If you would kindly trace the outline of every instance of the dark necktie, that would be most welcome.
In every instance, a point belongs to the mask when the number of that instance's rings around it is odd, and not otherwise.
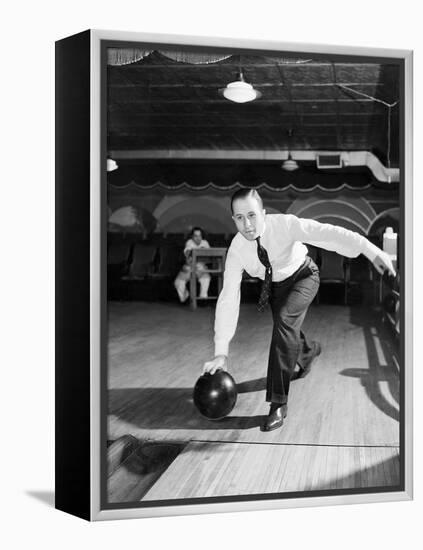
[[[272,272],[272,268],[270,262],[267,251],[260,243],[260,237],[256,238],[257,244],[257,252],[259,260],[263,264],[266,269],[265,274],[265,278],[262,284],[258,305],[258,309],[261,313],[265,308],[271,294]]]

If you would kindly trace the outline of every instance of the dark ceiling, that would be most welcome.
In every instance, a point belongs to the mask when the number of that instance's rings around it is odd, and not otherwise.
[[[338,60],[292,59],[274,56],[231,55],[217,62],[197,64],[176,61],[156,50],[132,63],[108,66],[108,151],[125,152],[126,159],[137,158],[137,154],[146,157],[150,152],[200,150],[223,151],[371,151],[385,166],[398,167],[399,157],[399,104],[390,108],[383,103],[392,105],[399,100],[399,64],[388,64],[347,62]],[[246,80],[262,93],[262,98],[244,104],[236,104],[222,97],[217,91],[235,79],[241,66]]]

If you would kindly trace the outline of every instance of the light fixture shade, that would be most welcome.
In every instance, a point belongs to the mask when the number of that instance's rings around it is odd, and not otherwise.
[[[281,166],[283,170],[290,172],[297,170],[299,167],[297,163],[294,159],[293,160],[291,156],[289,153],[288,159],[283,162],[282,166]]]
[[[110,172],[116,170],[118,167],[118,165],[115,160],[111,159],[112,158],[107,158],[107,172]]]
[[[238,103],[243,103],[251,101],[261,97],[261,93],[253,88],[253,86],[242,80],[238,80],[228,84],[222,91],[225,98],[231,101]]]

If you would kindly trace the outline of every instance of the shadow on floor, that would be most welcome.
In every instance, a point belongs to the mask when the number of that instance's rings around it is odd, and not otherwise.
[[[396,487],[400,484],[399,465],[399,457],[395,456],[366,468],[359,469],[346,476],[338,478],[334,478],[326,482],[313,486],[313,490],[343,489],[350,488],[385,487]]]
[[[142,388],[138,389],[127,388],[109,390],[109,415],[114,415],[124,422],[128,422],[140,429],[160,429],[221,430],[248,429],[257,427],[261,424],[263,417],[259,415],[253,416],[236,416],[236,405],[231,415],[221,420],[213,421],[202,417],[193,404],[192,393],[192,388]],[[257,391],[250,388],[260,386],[255,379],[250,387],[248,382],[241,384],[240,394],[247,391]]]
[[[340,372],[341,375],[359,378],[369,398],[383,413],[399,422],[399,409],[392,405],[381,392],[380,382],[386,382],[391,395],[395,402],[399,405],[399,376],[395,360],[398,352],[391,336],[381,322],[380,313],[368,309],[358,308],[351,308],[350,319],[353,324],[360,326],[363,330],[368,356],[368,368],[346,369]]]
[[[261,391],[266,389],[266,379],[264,376],[263,378],[259,378],[252,380],[246,381],[241,383],[237,383],[237,389],[239,394],[242,393],[256,392]]]

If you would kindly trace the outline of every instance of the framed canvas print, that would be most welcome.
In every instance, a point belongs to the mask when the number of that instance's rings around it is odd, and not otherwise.
[[[56,42],[56,507],[91,521],[95,520],[412,499],[412,52],[408,51],[145,34],[90,30]]]

